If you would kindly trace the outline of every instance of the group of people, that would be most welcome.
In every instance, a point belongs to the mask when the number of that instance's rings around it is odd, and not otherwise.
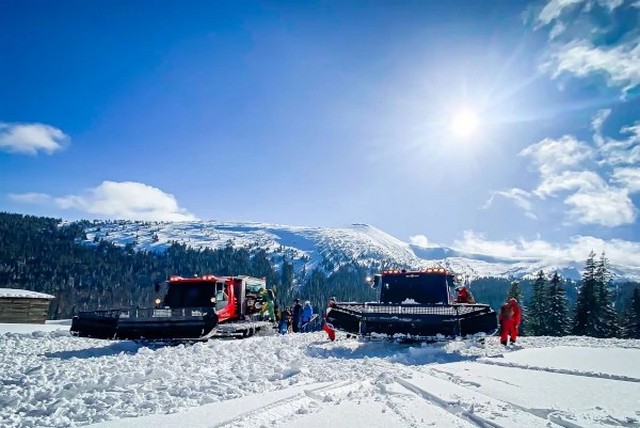
[[[273,299],[264,292],[265,300],[268,302],[263,309],[269,313],[271,319],[275,319],[278,323],[278,329],[281,334],[285,334],[291,332],[295,333],[311,331],[311,322],[314,318],[314,313],[310,301],[305,301],[304,306],[300,303],[300,299],[295,299],[292,306],[288,306],[282,311],[276,307],[273,312]],[[502,345],[508,345],[510,339],[511,344],[517,343],[518,331],[522,316],[520,306],[515,298],[511,298],[502,305],[498,317],[500,322],[501,332],[500,340]],[[465,285],[457,289],[456,303],[461,303],[474,304],[475,300],[469,289]],[[328,333],[331,340],[335,340],[335,331],[324,323],[323,328]],[[333,297],[329,300],[328,309],[335,305],[335,298]]]
[[[287,306],[284,310],[280,311],[276,314],[276,318],[278,321],[278,326],[280,334],[285,334],[289,332],[297,333],[300,332],[307,332],[311,331],[311,322],[314,315],[313,308],[309,300],[305,301],[304,306],[300,303],[300,299],[295,299],[292,306]]]

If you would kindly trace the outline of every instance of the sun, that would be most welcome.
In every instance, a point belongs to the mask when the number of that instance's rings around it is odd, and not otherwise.
[[[450,125],[450,129],[454,136],[461,138],[470,138],[478,133],[480,126],[480,117],[474,112],[467,108],[463,108],[456,111],[451,118]]]

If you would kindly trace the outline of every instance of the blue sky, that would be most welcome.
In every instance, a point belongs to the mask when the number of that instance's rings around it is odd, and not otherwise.
[[[464,1],[311,1],[271,2],[7,1],[0,3],[0,210],[66,218],[118,218],[152,220],[208,219],[253,221],[312,226],[336,226],[367,222],[401,239],[424,245],[439,243],[476,251],[524,255],[557,251],[583,253],[586,246],[612,253],[640,252],[638,215],[640,179],[640,8],[638,0]]]

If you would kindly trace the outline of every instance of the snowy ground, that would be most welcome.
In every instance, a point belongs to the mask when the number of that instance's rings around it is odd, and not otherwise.
[[[383,427],[599,427],[640,427],[640,341],[581,338],[523,338],[519,347],[505,351],[493,337],[483,347],[462,342],[423,346],[342,339],[332,343],[319,333],[218,341],[185,346],[150,347],[130,342],[109,342],[71,337],[65,324],[33,326],[0,323],[0,427],[60,427],[90,425],[94,428],[149,427],[298,427],[302,426]]]

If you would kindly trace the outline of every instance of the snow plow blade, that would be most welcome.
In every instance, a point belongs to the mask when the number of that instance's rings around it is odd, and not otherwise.
[[[362,336],[385,335],[389,337],[402,336],[419,340],[428,340],[442,337],[447,338],[463,337],[481,334],[492,335],[497,331],[498,323],[496,314],[489,305],[475,304],[427,305],[411,304],[391,305],[380,303],[336,303],[329,311],[327,315],[327,322],[337,330]]]
[[[184,308],[164,309],[154,308],[101,310],[88,312],[82,312],[73,317],[70,331],[72,335],[91,338],[125,340],[203,340],[213,333],[218,323],[218,318],[213,308],[209,307],[202,308]]]

